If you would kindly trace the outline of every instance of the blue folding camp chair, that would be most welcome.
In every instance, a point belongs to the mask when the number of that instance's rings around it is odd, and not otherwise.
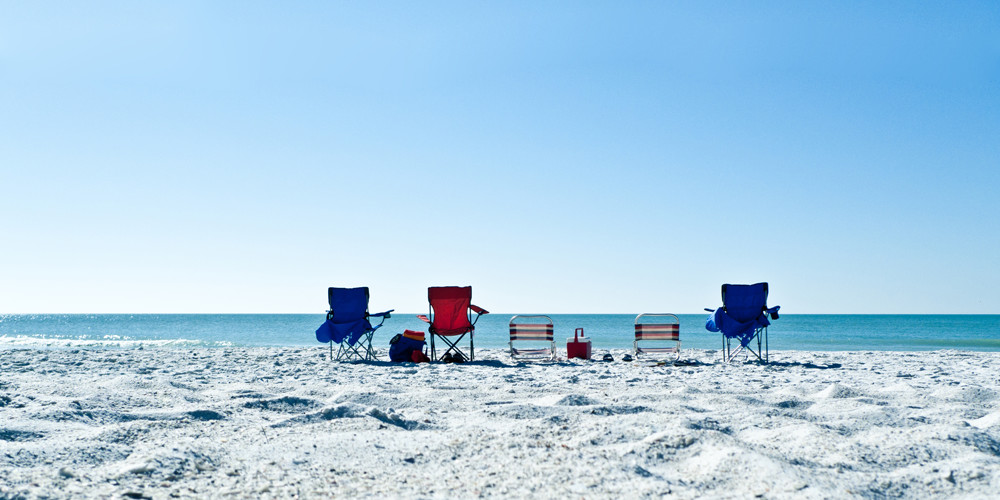
[[[333,350],[333,343],[339,344],[336,361],[369,361],[378,359],[372,344],[373,334],[390,316],[391,310],[376,314],[368,314],[369,291],[368,287],[346,288],[329,287],[328,292],[328,300],[330,307],[326,320],[316,331],[317,340],[322,343],[330,343],[330,360],[334,359]],[[374,317],[381,317],[381,322],[373,327],[369,319]]]
[[[726,284],[722,285],[722,296],[723,306],[717,309],[705,309],[713,313],[706,322],[706,329],[713,332],[723,332],[723,357],[725,362],[730,362],[745,349],[756,356],[759,361],[767,363],[769,358],[767,328],[770,323],[768,318],[777,320],[779,307],[767,308],[768,284],[764,282],[751,285],[740,285]],[[739,341],[739,346],[735,351],[730,347],[733,340]],[[751,345],[756,339],[756,351]]]

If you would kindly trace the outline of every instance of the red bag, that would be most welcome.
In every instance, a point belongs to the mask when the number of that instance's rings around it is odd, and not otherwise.
[[[412,362],[418,363],[425,362],[429,362],[430,360],[424,353],[418,350],[414,350],[411,355]]]

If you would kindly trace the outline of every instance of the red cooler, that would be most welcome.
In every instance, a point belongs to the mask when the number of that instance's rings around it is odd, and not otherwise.
[[[588,338],[583,336],[584,330],[583,328],[576,328],[573,339],[567,339],[567,357],[571,359],[574,358],[587,359],[591,359],[591,340]]]

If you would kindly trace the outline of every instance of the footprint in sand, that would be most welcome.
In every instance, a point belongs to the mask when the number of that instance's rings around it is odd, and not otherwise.
[[[0,429],[0,441],[17,442],[22,442],[38,440],[44,437],[44,433],[29,431],[9,429]]]
[[[287,396],[275,399],[250,401],[244,404],[244,408],[257,409],[288,413],[300,413],[318,407],[319,403],[313,400],[309,399],[291,396]]]

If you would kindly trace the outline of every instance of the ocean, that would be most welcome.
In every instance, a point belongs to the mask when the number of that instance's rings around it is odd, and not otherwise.
[[[322,314],[53,314],[49,315],[0,315],[0,348],[27,347],[65,348],[72,347],[141,348],[253,346],[320,346],[313,332],[325,320]],[[1000,315],[807,315],[784,314],[769,327],[770,350],[861,351],[918,351],[942,349],[981,351],[1000,351]],[[624,314],[552,314],[557,345],[565,348],[565,338],[573,336],[575,328],[582,328],[596,349],[626,349],[632,347],[634,315]],[[708,313],[680,315],[682,348],[714,349],[721,346],[721,334],[706,331],[704,326]],[[508,323],[512,314],[490,314],[480,318],[475,332],[475,347],[480,348],[506,348],[508,344]],[[412,314],[395,313],[375,335],[375,347],[387,348],[389,339],[405,329],[426,331],[426,325]]]

